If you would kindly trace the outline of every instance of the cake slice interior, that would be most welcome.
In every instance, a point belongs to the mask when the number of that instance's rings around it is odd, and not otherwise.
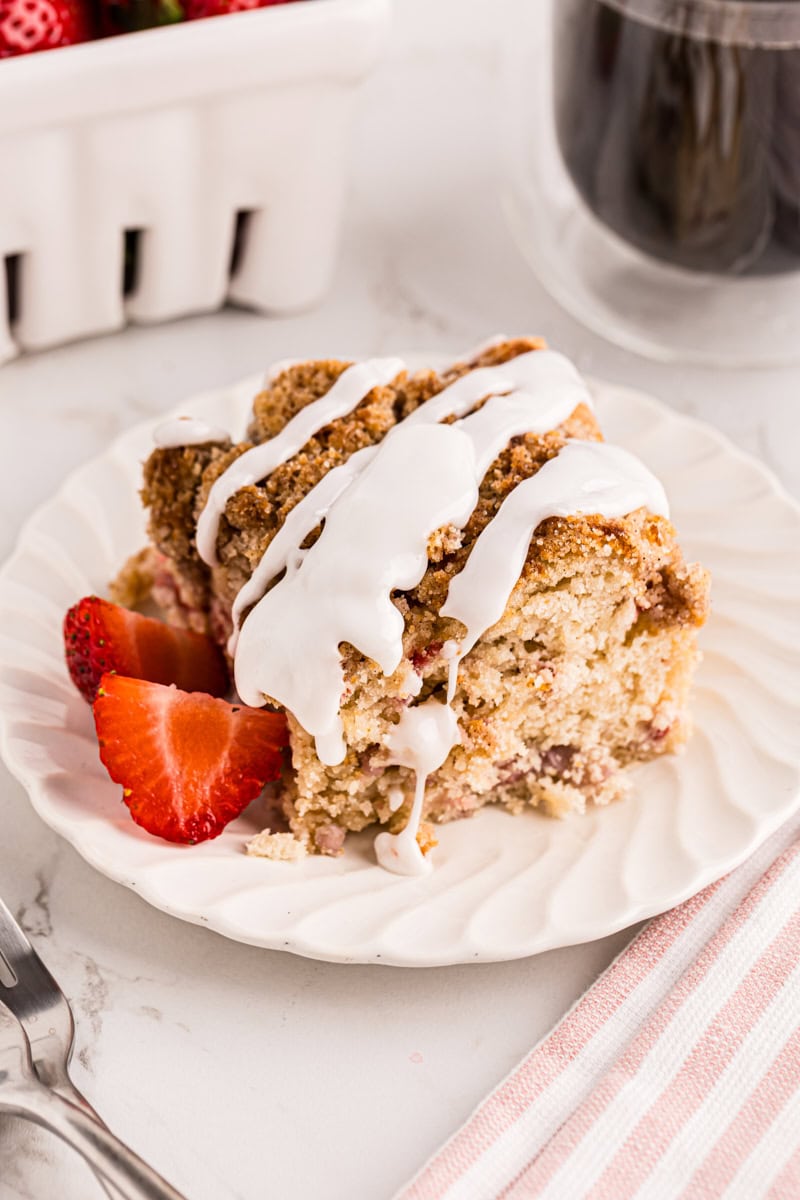
[[[292,746],[269,830],[251,843],[251,852],[277,858],[341,853],[347,832],[379,827],[384,865],[411,871],[427,864],[436,824],[469,815],[490,802],[517,813],[530,806],[556,817],[622,796],[628,765],[678,750],[689,734],[687,700],[697,656],[696,632],[707,614],[709,582],[703,567],[685,564],[657,481],[621,450],[604,446],[590,396],[573,367],[537,339],[497,339],[444,370],[407,371],[397,359],[290,363],[271,375],[255,400],[246,441],[237,443],[203,423],[165,426],[144,468],[143,500],[148,510],[150,545],[130,562],[114,585],[115,598],[132,605],[151,593],[170,621],[210,633],[230,652],[243,701],[286,707]],[[425,506],[449,518],[428,529]],[[440,751],[422,763],[420,748],[435,742]]]

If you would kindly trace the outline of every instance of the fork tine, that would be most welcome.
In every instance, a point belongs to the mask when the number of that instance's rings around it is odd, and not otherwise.
[[[57,994],[67,1003],[58,984],[41,959],[28,938],[4,902],[0,897],[0,953],[17,979],[16,986],[8,990],[0,980],[0,993],[8,1004],[15,1009],[26,1001],[33,1003],[33,993],[39,988]],[[22,1020],[29,1014],[26,1007],[25,1011],[19,1011],[15,1014]],[[9,997],[14,992],[13,1001]]]
[[[28,938],[2,899],[0,897],[0,949],[11,967],[14,968],[14,959],[31,952],[35,952]]]
[[[0,939],[13,954],[20,955],[35,951],[29,939],[5,903],[0,896]]]
[[[0,953],[15,977],[10,981],[0,977],[0,997],[22,1024],[30,1040],[36,1072],[43,1083],[55,1088],[88,1110],[93,1111],[71,1082],[68,1070],[74,1039],[74,1020],[67,998],[4,903],[0,899]]]

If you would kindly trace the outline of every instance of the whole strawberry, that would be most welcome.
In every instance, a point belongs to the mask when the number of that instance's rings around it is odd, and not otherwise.
[[[0,59],[84,42],[91,37],[90,23],[82,0],[0,0]]]
[[[290,0],[185,0],[185,12],[187,20],[192,20],[267,7],[290,2]]]

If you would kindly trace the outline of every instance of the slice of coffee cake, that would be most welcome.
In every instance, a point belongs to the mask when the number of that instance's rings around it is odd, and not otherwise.
[[[246,704],[276,703],[289,714],[292,756],[279,799],[291,833],[311,853],[336,854],[348,831],[380,825],[377,853],[384,866],[408,872],[426,869],[432,822],[449,821],[494,801],[517,813],[530,804],[555,815],[610,801],[624,791],[626,765],[675,750],[689,734],[685,707],[696,656],[695,636],[707,610],[708,578],[702,567],[684,564],[659,482],[627,452],[603,443],[588,391],[571,363],[534,339],[497,339],[447,370],[409,373],[397,359],[296,363],[275,372],[255,400],[247,442],[236,443],[202,422],[170,422],[157,432],[158,446],[145,465],[144,490],[152,547],[135,559],[117,583],[117,597],[129,601],[149,586],[170,620],[210,632],[231,652],[239,695]],[[254,851],[288,858],[286,837],[255,839]]]

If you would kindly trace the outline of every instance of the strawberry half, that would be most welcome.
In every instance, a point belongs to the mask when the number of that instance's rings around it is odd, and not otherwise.
[[[169,841],[192,844],[215,837],[281,772],[282,750],[289,739],[284,715],[232,704],[200,694],[191,694],[169,687],[114,675],[105,675],[93,708],[101,758],[112,779],[123,786],[123,798],[135,822],[151,833]]]
[[[66,660],[71,678],[82,695],[90,702],[94,700],[102,675],[109,672],[162,684],[174,684],[187,691],[205,692],[213,696],[225,696],[229,687],[228,669],[222,651],[209,637],[183,629],[178,629],[95,596],[82,599],[67,612],[63,628]]]
[[[70,45],[88,40],[91,35],[88,7],[79,0],[0,0],[0,59]]]

